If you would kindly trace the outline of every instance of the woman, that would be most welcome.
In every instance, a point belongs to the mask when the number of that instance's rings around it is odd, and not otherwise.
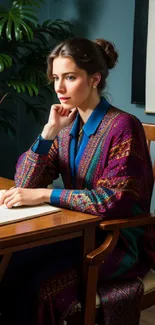
[[[49,80],[53,81],[55,91],[61,104],[53,105],[50,112],[49,119],[42,132],[29,150],[21,156],[18,162],[15,178],[16,188],[11,189],[4,194],[1,202],[5,203],[8,207],[38,204],[44,202],[69,209],[98,215],[104,218],[126,217],[143,212],[149,212],[153,183],[152,167],[142,126],[137,118],[110,105],[105,98],[101,96],[101,90],[104,90],[109,70],[116,65],[118,55],[111,43],[99,38],[94,42],[81,38],[71,38],[58,45],[51,53],[48,58],[48,67],[47,72]],[[41,287],[42,299],[40,314],[40,324],[49,324],[54,325],[56,321],[62,321],[73,309],[79,298],[77,282],[77,267],[80,256],[74,259],[71,246],[77,247],[77,243],[71,244],[66,242],[66,255],[61,266],[48,267],[48,274],[42,274],[42,280],[49,278],[47,295],[47,283]],[[148,232],[143,226],[138,228],[126,229],[121,231],[117,246],[107,262],[100,268],[99,282],[101,287],[103,280],[124,277],[131,279],[143,275],[150,269],[154,254],[152,247],[147,248],[147,241],[152,234],[152,230]],[[50,189],[46,187],[61,174],[65,189]],[[103,234],[99,233],[97,237],[97,246],[103,239]],[[58,286],[61,282],[62,276],[65,284],[59,291]],[[76,272],[73,268],[68,274],[68,268],[74,265]],[[53,287],[53,283],[57,283],[56,288]],[[47,306],[46,313],[42,311]],[[67,259],[68,250],[71,252]],[[65,300],[66,304],[61,303]]]

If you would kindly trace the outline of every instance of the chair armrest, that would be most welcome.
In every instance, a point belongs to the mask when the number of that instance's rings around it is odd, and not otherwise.
[[[105,260],[115,247],[117,243],[119,235],[119,230],[125,228],[140,226],[155,224],[155,213],[153,214],[143,214],[136,216],[135,216],[128,218],[122,219],[108,220],[102,221],[99,225],[101,229],[105,231],[109,231],[109,232],[103,244],[101,245],[96,249],[92,252],[87,255],[87,263],[93,265],[99,265],[105,261]]]
[[[109,233],[104,241],[104,243],[97,248],[92,252],[87,255],[86,260],[87,258],[87,263],[93,265],[100,265],[106,258],[112,252],[116,245],[119,237],[119,231],[118,229],[114,231],[110,233]]]
[[[129,218],[109,220],[103,221],[100,223],[100,227],[102,230],[109,231],[113,231],[117,229],[127,228],[132,227],[148,225],[155,224],[155,213],[150,214],[150,213],[148,214],[143,214],[136,216],[134,216]]]

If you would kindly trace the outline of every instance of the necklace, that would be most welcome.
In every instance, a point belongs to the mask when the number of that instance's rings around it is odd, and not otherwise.
[[[82,139],[83,133],[83,129],[82,128],[84,124],[81,120],[80,123],[80,130],[78,134],[78,147],[80,144]]]
[[[83,131],[83,129],[82,128],[84,124],[82,120],[80,120],[80,130],[78,134],[79,136],[80,137]]]
[[[79,132],[79,138],[81,136],[83,129],[81,128]]]

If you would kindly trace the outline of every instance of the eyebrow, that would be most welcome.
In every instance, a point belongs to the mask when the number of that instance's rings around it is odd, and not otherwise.
[[[76,72],[68,72],[61,74],[64,76],[68,74],[76,74]],[[55,73],[53,73],[52,76],[57,76],[57,74]]]

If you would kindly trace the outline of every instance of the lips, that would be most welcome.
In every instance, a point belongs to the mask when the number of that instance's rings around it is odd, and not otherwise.
[[[61,97],[58,99],[63,100],[67,100],[71,98],[69,97]]]

